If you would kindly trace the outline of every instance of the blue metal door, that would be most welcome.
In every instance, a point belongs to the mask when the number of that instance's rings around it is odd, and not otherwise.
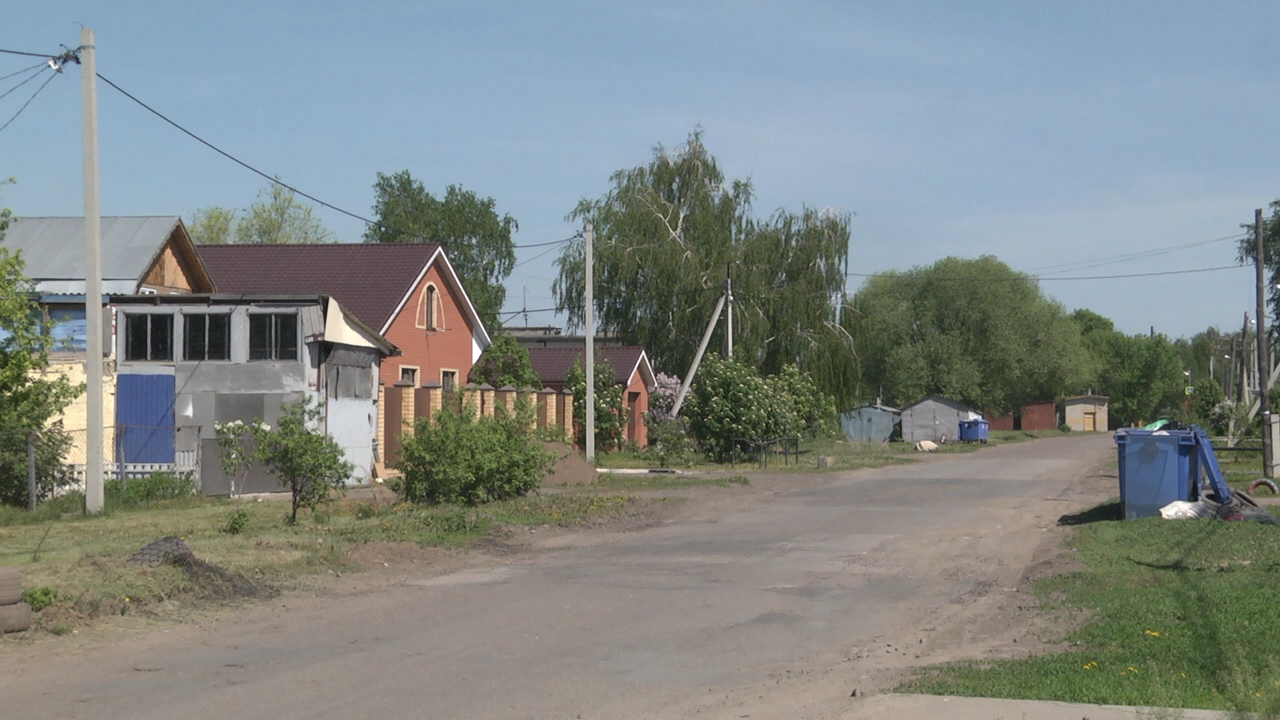
[[[175,378],[171,375],[122,375],[117,377],[117,413],[118,450],[123,453],[124,463],[173,463],[175,459],[175,431],[174,424]]]

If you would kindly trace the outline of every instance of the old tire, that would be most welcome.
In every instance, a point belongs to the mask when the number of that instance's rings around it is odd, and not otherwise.
[[[13,605],[0,606],[0,632],[5,633],[26,631],[32,624],[32,610],[30,605],[21,602]]]
[[[13,567],[0,567],[0,607],[14,605],[21,601],[22,583],[21,571]]]
[[[1272,494],[1280,494],[1280,490],[1277,489],[1277,485],[1273,481],[1266,479],[1258,479],[1249,485],[1248,494],[1253,495],[1259,487],[1265,487],[1269,489]]]

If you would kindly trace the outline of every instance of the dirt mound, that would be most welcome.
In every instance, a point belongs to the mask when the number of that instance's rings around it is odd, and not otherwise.
[[[192,582],[194,594],[203,597],[226,600],[240,598],[271,598],[279,594],[279,590],[270,584],[252,579],[197,558],[191,549],[180,537],[167,536],[148,543],[127,558],[126,563],[154,568],[167,564],[181,568]]]
[[[360,544],[353,548],[348,555],[348,559],[366,569],[387,565],[426,564],[437,562],[451,554],[448,550],[432,547],[424,547],[412,542],[390,542],[379,541]]]
[[[176,536],[166,536],[148,543],[127,558],[125,563],[155,568],[174,559],[192,555],[192,550],[182,539]]]
[[[598,479],[598,471],[575,451],[562,443],[541,443],[545,449],[555,454],[556,460],[549,474],[542,479],[542,486],[558,486],[583,485],[595,483]]]

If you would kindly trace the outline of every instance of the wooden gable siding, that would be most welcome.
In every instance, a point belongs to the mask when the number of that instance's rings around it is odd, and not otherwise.
[[[464,300],[445,278],[437,263],[433,263],[389,326],[384,336],[401,350],[401,355],[386,358],[382,361],[380,379],[388,388],[400,380],[402,366],[418,368],[418,386],[431,382],[441,382],[441,370],[456,370],[459,387],[465,383],[473,361],[473,329],[462,309]],[[437,321],[436,329],[418,327],[418,311],[420,298],[429,284],[436,288],[441,318]]]
[[[212,285],[204,281],[204,274],[195,270],[197,261],[190,249],[190,242],[181,242],[176,230],[166,241],[158,255],[148,270],[144,274],[139,286],[165,293],[173,292],[188,293],[203,293],[214,292]]]

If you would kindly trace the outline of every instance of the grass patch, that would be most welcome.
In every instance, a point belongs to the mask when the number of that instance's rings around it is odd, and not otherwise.
[[[635,490],[649,490],[672,489],[703,486],[726,487],[737,485],[749,485],[749,479],[741,475],[698,475],[694,476],[669,474],[620,474],[602,473],[595,487],[601,488]]]
[[[1098,521],[1083,523],[1072,543],[1089,569],[1043,580],[1036,586],[1047,610],[1081,614],[1089,619],[1065,638],[1069,651],[1022,660],[962,663],[933,669],[898,689],[908,692],[1271,713],[1280,712],[1280,666],[1274,650],[1280,643],[1280,620],[1275,601],[1280,579],[1280,529],[1256,523],[1209,521],[1167,521],[1157,518],[1129,521],[1105,521],[1110,512],[1081,513]]]
[[[198,558],[256,582],[287,587],[310,574],[352,570],[347,554],[358,544],[377,541],[412,542],[428,546],[459,547],[484,536],[500,525],[574,524],[593,517],[615,513],[634,501],[632,497],[613,494],[538,495],[473,507],[461,506],[374,505],[356,502],[336,502],[290,526],[285,520],[289,510],[288,501],[237,502],[221,499],[150,500],[147,509],[109,511],[97,517],[62,514],[61,510],[39,510],[33,515],[9,508],[0,508],[0,566],[17,566],[22,570],[25,587],[38,589],[50,601],[38,626],[56,635],[104,616],[144,612],[160,616],[179,599],[183,606],[202,601],[200,583],[178,567],[145,568],[125,564],[125,559],[145,543],[172,534],[184,539]]]

